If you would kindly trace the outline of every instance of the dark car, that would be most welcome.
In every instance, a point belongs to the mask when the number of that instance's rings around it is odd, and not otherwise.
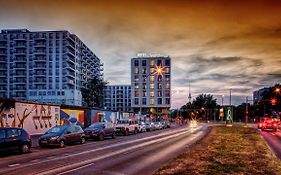
[[[113,138],[114,138],[116,137],[116,133],[115,128],[114,128],[112,123],[104,122],[97,122],[99,123],[95,123],[89,126],[88,128],[84,129],[85,135],[86,133],[86,138],[95,138],[99,140],[103,140],[105,136],[106,137],[109,136]]]
[[[85,134],[80,125],[72,125],[70,126],[56,126],[47,131],[46,133],[39,138],[39,145],[42,147],[49,145],[53,145],[63,147],[67,144],[72,143],[79,142],[82,144],[84,144],[86,140],[85,138]]]
[[[0,128],[0,151],[17,150],[18,150],[23,153],[27,153],[30,152],[31,145],[31,141],[30,136],[24,129],[18,128]]]

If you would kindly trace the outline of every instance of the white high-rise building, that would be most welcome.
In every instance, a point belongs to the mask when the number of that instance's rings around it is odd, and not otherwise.
[[[88,80],[95,76],[102,78],[103,74],[101,73],[103,64],[101,64],[100,60],[77,36],[66,31],[40,31],[32,32],[26,29],[14,29],[10,30],[2,30],[0,34],[0,97],[32,100],[36,101],[75,105],[82,105],[82,100],[81,89],[85,87]]]
[[[151,55],[148,56],[143,54],[131,59],[131,75],[132,97],[132,102],[131,104],[134,112],[138,112],[144,114],[155,114],[159,115],[166,114],[171,105],[171,60],[169,56]]]

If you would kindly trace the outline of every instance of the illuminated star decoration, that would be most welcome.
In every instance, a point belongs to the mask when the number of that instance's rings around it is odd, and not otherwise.
[[[158,67],[156,64],[155,68],[156,66],[155,71],[153,74],[153,75],[156,74],[158,75],[156,76],[160,76],[161,75],[162,77],[164,70],[162,70],[166,67],[162,67],[161,63]]]

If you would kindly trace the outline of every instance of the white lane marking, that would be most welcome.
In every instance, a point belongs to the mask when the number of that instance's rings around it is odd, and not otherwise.
[[[94,163],[91,163],[83,166],[81,166],[77,168],[66,171],[58,174],[56,175],[61,175],[75,171],[80,169],[88,167],[94,165]]]
[[[31,162],[37,162],[41,160],[39,159],[35,159],[33,160],[29,161]]]
[[[21,165],[17,163],[18,164],[11,164],[7,166],[9,167],[13,167]]]
[[[38,175],[57,174],[58,172],[62,172],[67,170],[76,168],[77,167],[84,166],[82,165],[93,163],[93,162],[107,158],[133,150],[139,148],[150,145],[155,143],[160,142],[183,135],[189,132],[187,131],[184,132],[172,135],[154,140],[153,140],[143,143],[126,148],[119,150],[94,158],[78,162],[60,167],[38,173],[36,174]],[[200,128],[194,129],[193,132],[202,128],[201,126]]]
[[[191,128],[184,128],[179,130],[171,131],[167,132],[156,135],[143,138],[133,140],[124,142],[120,142],[112,145],[107,146],[94,149],[81,152],[73,154],[66,156],[59,156],[61,157],[51,156],[47,157],[48,159],[36,162],[32,162],[16,167],[17,168],[22,168],[35,165],[52,161],[60,160],[73,157],[80,155],[96,152],[112,148],[129,144],[147,140],[163,136],[168,135],[172,135],[176,133],[184,133],[191,130],[189,129]],[[3,172],[8,171],[7,169],[2,169],[1,171],[0,169],[0,174]]]

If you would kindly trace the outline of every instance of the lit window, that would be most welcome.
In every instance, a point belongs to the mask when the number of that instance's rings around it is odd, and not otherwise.
[[[150,99],[150,105],[154,105],[154,99]]]
[[[168,82],[166,85],[166,89],[169,89],[170,88],[170,84]]]
[[[154,97],[154,92],[152,92],[154,91],[150,92],[150,97]]]
[[[154,81],[154,75],[151,75],[150,77],[150,81]]]
[[[170,73],[170,68],[168,67],[165,68],[165,73]]]
[[[139,72],[139,71],[138,67],[135,67],[135,73],[138,74]]]
[[[154,60],[150,60],[150,65],[152,68],[155,64],[155,61]]]
[[[150,83],[150,88],[153,89],[154,87],[154,83]]]

